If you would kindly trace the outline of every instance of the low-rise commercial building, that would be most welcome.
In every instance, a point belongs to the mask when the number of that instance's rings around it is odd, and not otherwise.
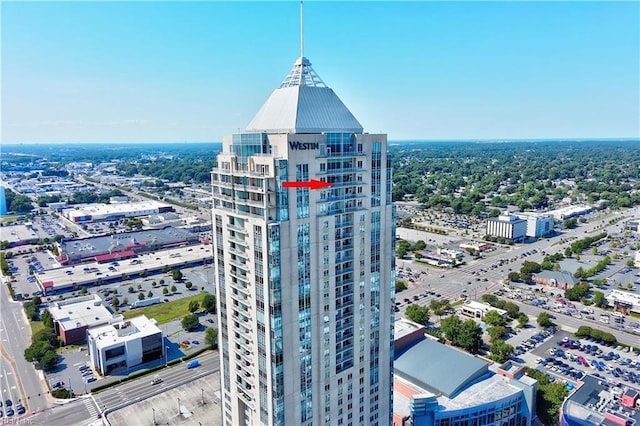
[[[70,240],[64,240],[57,244],[59,255],[57,261],[63,265],[97,260],[102,261],[111,261],[129,258],[141,253],[170,248],[195,244],[199,241],[198,236],[186,230],[172,227],[165,227],[161,229],[116,233],[109,235]]]
[[[563,403],[559,417],[559,426],[600,426],[619,425],[630,426],[640,424],[640,389],[627,384],[614,383],[602,378],[589,375],[582,378],[575,390]]]
[[[573,276],[574,275],[567,271],[556,271],[545,270],[533,275],[532,279],[535,283],[546,286],[559,289],[566,290],[571,288],[579,283],[579,280]]]
[[[90,361],[94,369],[104,375],[109,374],[112,370],[123,367],[128,368],[154,360],[160,359],[165,356],[164,337],[161,329],[157,326],[156,321],[143,315],[126,320],[93,328],[87,330],[87,338]]]
[[[576,205],[574,206],[568,206],[564,207],[548,212],[550,214],[557,220],[561,220],[561,221],[575,217],[591,213],[594,209],[590,206],[582,205]]]
[[[605,294],[605,298],[608,304],[613,307],[617,310],[629,312],[640,313],[640,294],[634,293],[627,291],[616,289],[612,289],[607,293]]]
[[[71,221],[77,224],[100,221],[111,221],[134,217],[145,216],[164,213],[173,211],[173,207],[168,204],[153,200],[148,201],[127,203],[103,204],[90,204],[63,210],[62,215]]]
[[[86,341],[86,334],[88,329],[97,326],[108,324],[113,318],[112,312],[104,306],[101,298],[97,295],[89,295],[55,302],[49,304],[48,309],[53,319],[54,329],[65,345],[82,343]]]
[[[507,311],[502,309],[496,308],[490,305],[474,301],[469,300],[464,303],[460,308],[460,312],[464,315],[470,317],[478,319],[483,319],[485,314],[490,311],[495,311],[502,316],[507,316]]]

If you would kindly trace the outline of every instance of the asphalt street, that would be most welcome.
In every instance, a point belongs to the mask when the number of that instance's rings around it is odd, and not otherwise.
[[[3,377],[5,384],[9,381],[7,393],[10,391],[13,402],[20,400],[28,411],[36,411],[46,408],[48,404],[46,394],[47,390],[41,372],[36,371],[32,364],[24,359],[24,349],[31,344],[31,329],[27,320],[21,303],[12,300],[5,285],[0,285],[0,310],[2,314],[0,318],[0,337],[2,341],[2,348],[3,358],[7,358],[2,362]],[[5,393],[3,388],[3,397]]]
[[[67,403],[43,411],[28,417],[29,424],[39,426],[85,426],[97,420],[98,414],[105,412],[108,419],[109,413],[167,391],[178,386],[186,384],[219,371],[219,358],[217,351],[205,353],[197,358],[201,364],[198,368],[186,369],[187,362],[183,362],[140,378],[123,383],[93,394],[89,397],[83,397]],[[154,385],[150,382],[156,377],[162,379],[161,383]]]

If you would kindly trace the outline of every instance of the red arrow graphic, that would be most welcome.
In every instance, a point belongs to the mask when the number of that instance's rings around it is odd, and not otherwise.
[[[291,181],[287,182],[282,182],[282,187],[299,188],[308,188],[312,190],[329,187],[333,186],[333,184],[328,182],[324,182],[317,180],[311,179],[310,181],[306,182]]]

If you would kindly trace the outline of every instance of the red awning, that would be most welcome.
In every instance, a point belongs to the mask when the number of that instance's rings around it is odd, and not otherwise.
[[[95,260],[98,262],[103,262],[112,260],[125,259],[132,257],[133,257],[137,254],[132,250],[128,250],[126,251],[107,254],[106,254],[95,256]]]

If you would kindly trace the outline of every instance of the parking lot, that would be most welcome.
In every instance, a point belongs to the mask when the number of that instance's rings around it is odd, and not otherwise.
[[[592,338],[586,339],[578,339],[570,333],[563,331],[558,331],[554,334],[535,333],[542,338],[529,338],[514,346],[516,350],[515,355],[528,364],[547,374],[553,380],[560,380],[568,382],[575,382],[585,375],[590,374],[627,384],[640,383],[640,356],[636,353],[631,352],[620,346],[607,345]]]

